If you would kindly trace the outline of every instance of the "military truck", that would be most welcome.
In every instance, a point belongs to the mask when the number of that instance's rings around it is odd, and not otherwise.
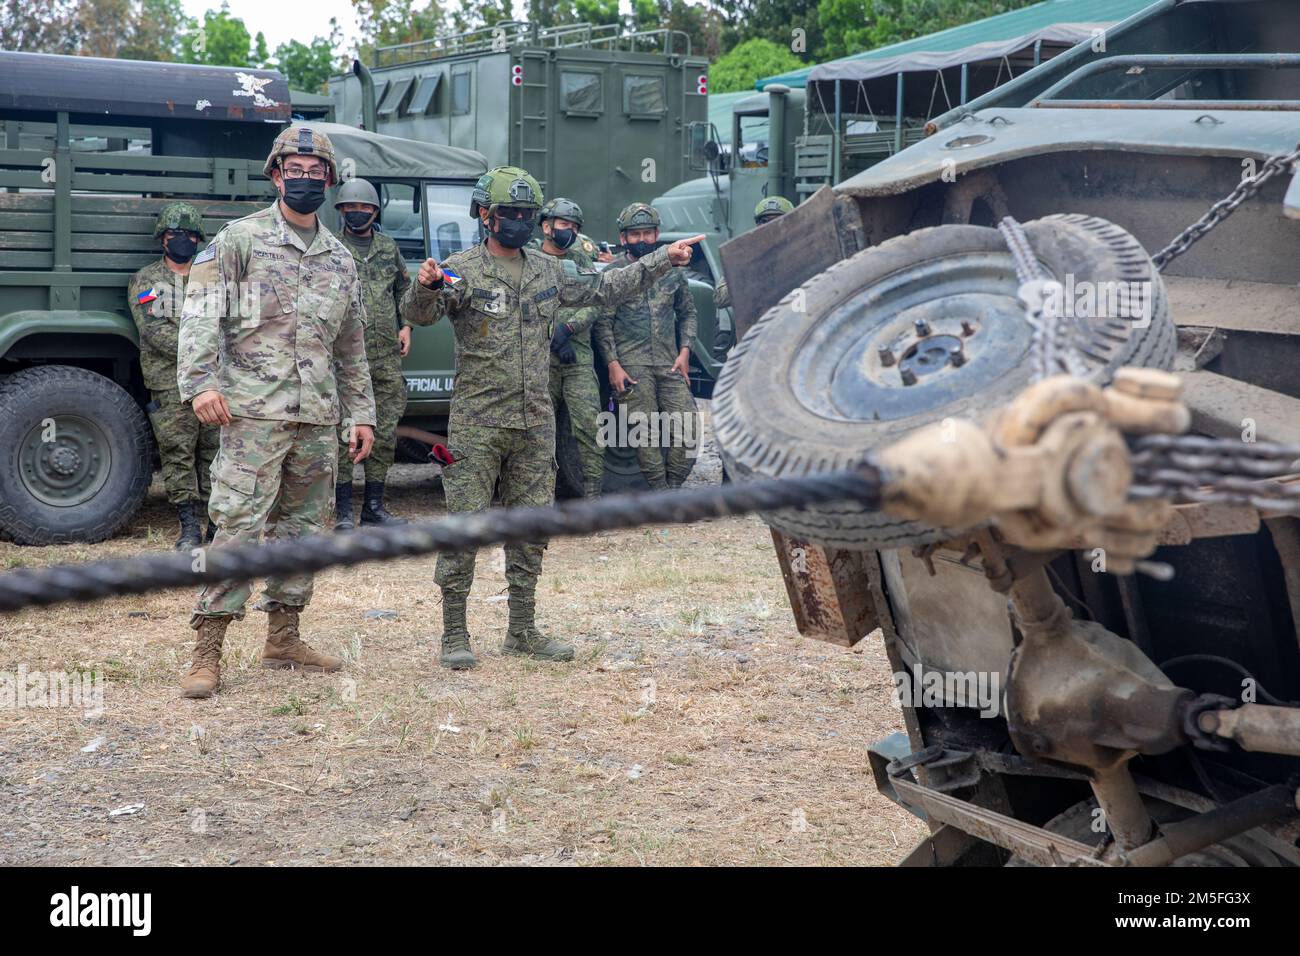
[[[1087,42],[935,121],[926,140],[803,203],[775,229],[758,229],[721,247],[742,337],[714,392],[714,420],[724,459],[737,479],[833,471],[928,424],[982,416],[1001,407],[1030,380],[1036,349],[1003,219],[1022,222],[1032,258],[1062,287],[1087,277],[1145,284],[1152,308],[1117,319],[1089,306],[1071,315],[1065,333],[1089,380],[1104,384],[1122,364],[1177,370],[1194,437],[1226,439],[1211,455],[1188,452],[1152,492],[1181,497],[1143,574],[1108,573],[1104,549],[1011,547],[996,525],[956,530],[893,519],[849,505],[769,514],[797,626],[807,635],[849,646],[878,633],[896,683],[904,731],[869,746],[876,787],[928,822],[930,833],[905,864],[1300,866],[1300,522],[1262,495],[1290,495],[1295,477],[1227,494],[1215,468],[1240,475],[1264,442],[1300,443],[1300,184],[1294,180],[1300,101],[1300,21],[1282,0],[1161,0],[1108,30],[1103,52]]]
[[[157,213],[170,199],[185,198],[200,207],[209,237],[225,222],[269,204],[274,189],[260,171],[271,141],[290,116],[290,94],[284,78],[275,72],[0,52],[2,147],[0,153],[0,531],[23,545],[102,540],[128,523],[145,496],[156,454],[143,406],[147,400],[138,365],[137,335],[125,298],[129,275],[160,254],[152,232]],[[320,124],[334,140],[344,176],[362,176],[374,182],[382,199],[381,222],[413,265],[429,255],[443,256],[477,241],[477,227],[468,214],[470,190],[488,164],[472,150],[422,144],[339,125]],[[412,400],[403,427],[408,438],[429,440],[445,421],[455,368],[451,331],[444,325],[416,333],[406,365]],[[331,204],[321,208],[327,225],[338,227]]]
[[[572,24],[549,28],[518,21],[507,21],[476,31],[376,49],[373,63],[354,62],[352,74],[330,78],[329,87],[337,121],[424,142],[470,148],[484,154],[492,165],[510,164],[526,168],[537,178],[547,196],[564,196],[578,202],[586,215],[586,231],[594,237],[612,240],[617,213],[630,202],[646,200],[689,177],[687,141],[690,124],[707,118],[707,58],[692,54],[689,36],[665,29],[625,34],[618,25]]]

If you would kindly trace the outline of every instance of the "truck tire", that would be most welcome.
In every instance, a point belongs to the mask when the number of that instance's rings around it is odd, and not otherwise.
[[[875,447],[895,440],[921,426],[948,418],[980,418],[1019,392],[1031,378],[1030,329],[1016,295],[1019,285],[1008,248],[996,228],[947,224],[897,237],[839,262],[784,297],[757,322],[732,353],[721,374],[714,402],[714,423],[724,463],[736,480],[829,472],[851,467]],[[1163,283],[1147,252],[1128,232],[1103,219],[1079,215],[1055,215],[1025,224],[1026,231],[1043,267],[1063,284],[1071,276],[1075,290],[1115,288],[1141,282],[1150,318],[1075,318],[1075,338],[1094,382],[1106,384],[1121,365],[1172,368],[1176,338]],[[953,536],[957,530],[935,528],[843,503],[763,515],[774,528],[815,543],[853,549],[891,549],[928,543]],[[889,348],[895,364],[886,367],[878,356],[880,347]],[[947,349],[963,351],[964,364],[952,365]],[[905,366],[917,377],[906,387],[900,377]],[[929,324],[929,337],[914,331],[917,319]],[[941,341],[945,350],[937,360],[921,346],[935,349]]]
[[[140,507],[152,478],[152,435],[146,416],[131,396],[110,379],[87,370],[68,366],[43,366],[23,370],[6,378],[0,389],[0,528],[19,545],[41,545],[101,541],[111,536],[128,523]]]

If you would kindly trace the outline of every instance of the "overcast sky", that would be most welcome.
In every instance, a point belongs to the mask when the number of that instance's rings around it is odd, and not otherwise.
[[[232,15],[243,20],[251,35],[255,36],[260,31],[266,35],[268,47],[272,52],[280,44],[293,39],[306,43],[316,36],[326,36],[329,32],[329,19],[336,18],[343,32],[345,49],[351,51],[359,35],[358,23],[350,0],[315,0],[277,3],[272,0],[228,0]],[[220,9],[221,0],[181,0],[186,13],[201,22],[204,11]],[[631,10],[630,0],[621,0],[620,7],[625,14]],[[424,5],[417,0],[417,7]],[[525,10],[527,4],[519,4]]]

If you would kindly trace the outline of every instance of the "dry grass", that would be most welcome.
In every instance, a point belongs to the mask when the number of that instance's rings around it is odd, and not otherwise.
[[[209,702],[180,700],[176,686],[189,661],[191,592],[178,592],[25,612],[0,621],[0,670],[104,670],[108,676],[104,716],[87,720],[80,709],[0,710],[0,863],[117,864],[503,863],[722,864],[890,864],[922,836],[923,826],[874,791],[866,755],[868,744],[900,727],[881,646],[871,637],[854,652],[798,638],[766,529],[757,519],[731,519],[685,528],[637,530],[551,544],[539,593],[542,626],[578,646],[574,665],[548,665],[502,657],[497,651],[506,623],[503,568],[497,554],[481,552],[469,619],[480,668],[456,675],[435,664],[441,611],[430,558],[325,573],[304,621],[315,644],[349,661],[341,675],[307,676],[259,668],[264,616],[256,612],[230,630],[219,697]],[[97,546],[30,549],[0,543],[0,567],[86,559],[168,546],[175,533],[158,487],[128,535]],[[392,494],[392,510],[410,516],[436,515],[442,505],[418,471],[406,469]],[[109,818],[110,809],[144,803],[138,813]],[[394,621],[364,617],[374,609],[396,610]],[[99,736],[106,739],[92,754],[81,750]]]

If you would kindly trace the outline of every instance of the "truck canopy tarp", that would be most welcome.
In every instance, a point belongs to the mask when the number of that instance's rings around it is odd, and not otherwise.
[[[1151,5],[1151,0],[1047,0],[1039,4],[959,26],[923,37],[888,45],[824,63],[760,80],[755,84],[760,91],[773,82],[801,88],[809,82],[841,80],[864,80],[901,72],[933,71],[971,63],[998,59],[1032,46],[1038,41],[1072,45],[1089,38],[1094,30],[1108,27]]]
[[[482,175],[489,168],[486,159],[481,153],[464,148],[423,143],[334,123],[306,123],[311,127],[321,130],[330,138],[340,161],[351,159],[355,164],[356,174],[363,176],[381,174],[388,178],[431,178],[472,179]]]
[[[0,112],[20,112],[90,114],[102,117],[128,117],[282,123],[290,119],[290,93],[286,80],[278,71],[270,70],[0,51]]]

